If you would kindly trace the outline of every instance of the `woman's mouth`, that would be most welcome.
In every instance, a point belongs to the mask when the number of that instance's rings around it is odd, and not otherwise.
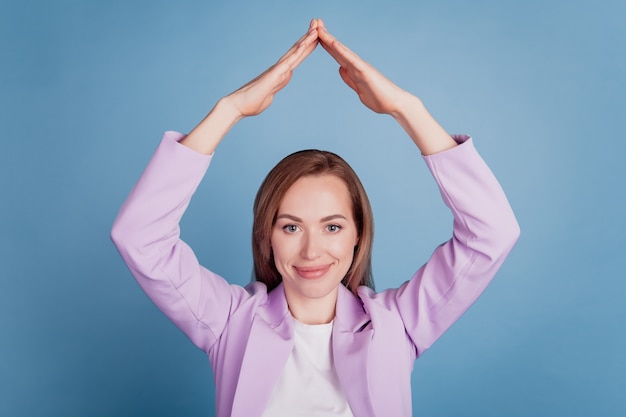
[[[320,265],[322,266],[300,267],[294,267],[297,273],[301,278],[308,279],[317,279],[325,275],[328,270],[329,270],[331,265]]]

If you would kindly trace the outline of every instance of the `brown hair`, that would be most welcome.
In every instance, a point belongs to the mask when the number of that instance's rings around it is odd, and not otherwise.
[[[333,175],[344,181],[349,191],[352,204],[353,215],[360,241],[356,247],[352,264],[342,282],[350,290],[355,294],[358,286],[363,285],[374,288],[371,271],[371,252],[373,240],[373,215],[367,195],[357,175],[345,160],[332,152],[316,150],[302,150],[294,153],[284,158],[270,171],[258,190],[253,207],[253,220],[252,243],[255,279],[266,284],[269,292],[278,286],[282,279],[275,265],[271,245],[271,236],[280,204],[288,189],[300,178],[306,176]]]

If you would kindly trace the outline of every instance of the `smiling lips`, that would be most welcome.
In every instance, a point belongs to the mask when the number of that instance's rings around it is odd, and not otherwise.
[[[321,277],[325,275],[328,270],[329,270],[331,265],[327,265],[318,266],[304,267],[294,267],[297,273],[301,278],[308,279],[316,279]]]

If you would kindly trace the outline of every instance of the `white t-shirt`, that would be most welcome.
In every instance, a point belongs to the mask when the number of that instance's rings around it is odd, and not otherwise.
[[[327,416],[353,417],[352,413],[338,379],[334,364],[331,345],[332,323],[317,325],[308,325],[294,319],[294,347],[287,361],[281,376],[274,390],[268,406],[262,417]]]

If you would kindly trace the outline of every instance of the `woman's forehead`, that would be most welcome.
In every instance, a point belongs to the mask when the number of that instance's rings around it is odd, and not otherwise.
[[[287,190],[279,206],[277,215],[288,214],[298,217],[320,218],[340,214],[346,216],[351,214],[352,210],[352,206],[349,189],[343,180],[334,175],[325,174],[317,176],[306,176],[299,179]]]

